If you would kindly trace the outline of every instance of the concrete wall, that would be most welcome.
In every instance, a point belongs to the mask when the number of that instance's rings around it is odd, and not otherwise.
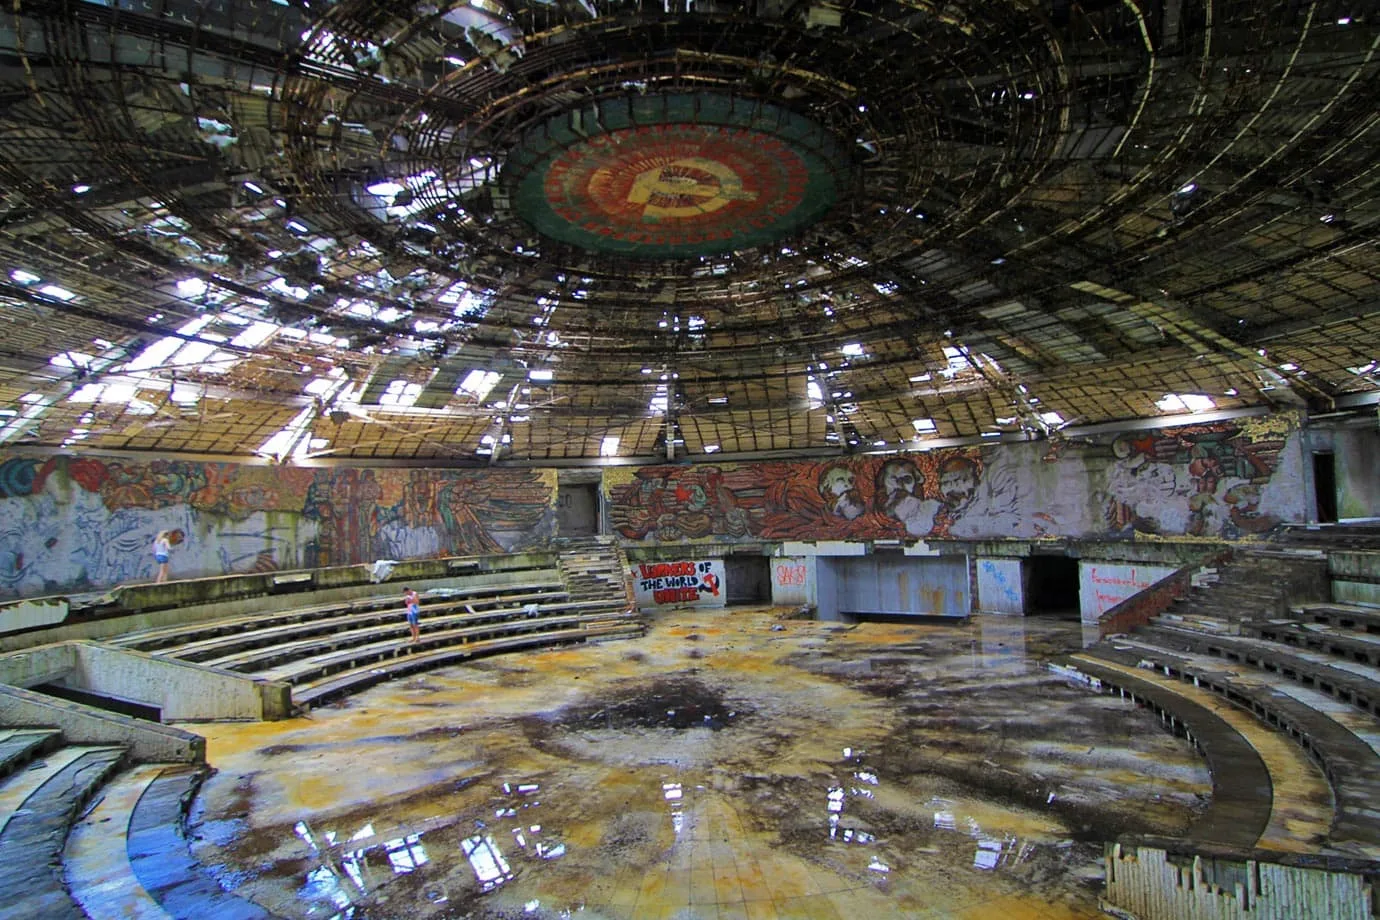
[[[1307,509],[1303,458],[1295,416],[1280,415],[1084,439],[1053,452],[1047,442],[940,450],[901,456],[854,456],[827,460],[608,469],[603,476],[611,528],[627,542],[880,540],[926,538],[1021,539],[1053,536],[1086,539],[1122,538],[1138,534],[1222,538],[1248,537],[1270,529],[1281,520],[1302,520]]]
[[[652,609],[663,607],[724,607],[727,601],[724,562],[720,559],[678,559],[665,561],[636,563],[632,567],[635,602],[639,608]]]
[[[19,653],[0,655],[0,684],[23,688],[29,688],[46,683],[62,681],[71,675],[78,666],[76,646],[66,643],[55,643],[39,646]]]
[[[779,606],[796,606],[813,605],[817,603],[817,590],[815,556],[781,556],[771,559],[772,585],[772,603]]]
[[[285,682],[256,680],[237,673],[154,656],[139,652],[88,642],[70,643],[76,651],[77,665],[65,683],[72,687],[153,705],[161,709],[163,721],[262,720],[286,718],[291,712],[291,687]]]
[[[1025,612],[1025,603],[1022,573],[1022,559],[978,559],[977,565],[978,609],[987,612],[1021,614]]]
[[[343,467],[309,469],[165,460],[145,462],[93,458],[0,456],[0,597],[20,597],[103,588],[124,582],[152,580],[155,569],[150,546],[156,533],[165,529],[173,534],[171,573],[176,578],[356,564],[382,558],[403,559],[493,553],[546,545],[554,530],[555,470],[364,469]]]
[[[1337,482],[1338,514],[1341,519],[1380,517],[1380,429],[1341,429],[1334,434],[1333,441]]]
[[[172,727],[135,719],[15,687],[0,686],[0,725],[49,726],[60,729],[68,742],[78,744],[119,744],[128,746],[132,758],[137,762],[205,763],[205,740],[196,734]]]
[[[1380,553],[1370,552],[1333,552],[1328,554],[1328,567],[1331,580],[1331,597],[1335,602],[1380,606]]]
[[[941,557],[917,557],[895,552],[884,552],[867,556],[836,560],[838,609],[844,614],[894,614],[962,617],[970,614],[971,604],[967,558],[963,556]]]
[[[1147,565],[1123,565],[1114,563],[1081,561],[1079,565],[1079,593],[1081,620],[1086,623],[1096,622],[1103,613],[1164,578],[1174,574],[1177,569],[1172,567]]]
[[[52,683],[158,707],[164,721],[252,720],[286,718],[291,712],[290,686],[286,683],[257,680],[232,672],[151,656],[143,653],[87,642],[68,642],[42,646],[0,656],[0,683],[22,689]]]

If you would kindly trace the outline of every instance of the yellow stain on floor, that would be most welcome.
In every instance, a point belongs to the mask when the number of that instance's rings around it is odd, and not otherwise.
[[[1159,732],[1151,717],[1052,678],[1030,650],[1079,642],[1077,625],[997,622],[952,625],[840,624],[781,620],[778,611],[692,611],[662,615],[641,639],[490,658],[390,682],[305,717],[273,723],[186,726],[205,735],[215,773],[203,786],[199,859],[223,872],[222,882],[283,918],[326,917],[358,904],[372,917],[575,915],[614,918],[970,918],[1068,920],[1095,917],[1101,846],[1076,842],[1056,799],[1017,791],[1007,779],[1028,776],[1134,827],[1153,811],[1160,830],[1192,817],[1177,801],[1207,775],[1191,746]],[[1098,759],[1076,735],[1109,729],[1120,734],[1105,741],[1119,756]],[[673,728],[668,722],[692,704],[714,708]],[[1144,775],[1127,774],[1127,763],[1145,764]]]

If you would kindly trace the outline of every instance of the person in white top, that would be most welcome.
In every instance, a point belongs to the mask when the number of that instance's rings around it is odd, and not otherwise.
[[[158,583],[167,582],[169,573],[169,564],[171,544],[169,531],[160,531],[155,538],[153,545],[153,554],[158,567],[155,581]]]

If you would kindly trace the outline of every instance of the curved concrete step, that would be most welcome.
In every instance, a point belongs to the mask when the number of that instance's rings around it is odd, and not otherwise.
[[[371,664],[404,655],[411,657],[449,646],[462,648],[500,638],[498,634],[511,635],[541,634],[579,625],[585,617],[582,613],[565,616],[541,616],[534,618],[517,618],[500,623],[438,631],[429,630],[424,621],[421,641],[413,646],[406,641],[405,625],[371,630],[364,637],[346,637],[342,639],[343,648],[331,648],[319,654],[304,656],[270,668],[252,672],[254,677],[272,680],[284,680],[296,684],[330,672],[350,668],[358,664]],[[386,640],[355,642],[359,639],[372,639],[388,635]]]
[[[521,649],[552,646],[616,638],[629,638],[643,634],[644,626],[639,622],[589,628],[576,628],[508,637],[442,648],[427,652],[418,652],[382,662],[331,672],[293,686],[293,700],[299,706],[311,706],[333,698],[360,691],[373,684],[409,673],[437,668],[476,657]]]
[[[231,634],[245,630],[281,624],[289,625],[344,614],[400,607],[400,595],[395,589],[384,593],[308,605],[281,606],[292,603],[293,597],[261,598],[259,606],[270,608],[249,613],[159,627],[127,633],[105,641],[140,651],[155,652],[212,635]],[[485,582],[481,584],[439,588],[422,592],[422,597],[440,603],[461,603],[470,598],[482,598],[511,591],[524,592],[562,588],[562,576],[558,568],[518,570],[511,582]]]
[[[1380,669],[1329,655],[1262,639],[1240,638],[1209,634],[1164,624],[1155,624],[1138,630],[1130,639],[1145,642],[1155,647],[1211,657],[1232,664],[1278,675],[1306,686],[1323,690],[1365,712],[1380,716]]]
[[[64,859],[65,875],[73,896],[91,920],[267,920],[271,915],[256,905],[222,890],[190,855],[183,831],[186,807],[201,782],[202,772],[179,765],[140,765],[121,774],[109,784],[100,803],[72,829]]]
[[[0,730],[0,779],[25,767],[30,761],[60,746],[62,742],[61,732],[56,729],[46,728],[9,728]]]
[[[393,597],[389,603],[335,615],[268,625],[247,625],[232,633],[201,637],[159,649],[156,654],[183,660],[225,667],[220,661],[224,658],[262,648],[275,647],[283,641],[337,633],[351,628],[396,621],[402,616],[401,603]],[[422,605],[422,616],[438,616],[457,610],[490,612],[517,605],[559,601],[566,597],[564,589],[435,602]]]
[[[1269,825],[1274,801],[1274,787],[1271,772],[1258,751],[1235,726],[1202,702],[1156,680],[1151,673],[1138,673],[1121,662],[1098,659],[1096,649],[1067,658],[1081,672],[1099,679],[1105,688],[1112,687],[1128,692],[1139,702],[1146,703],[1186,728],[1191,740],[1206,759],[1213,784],[1212,798],[1206,811],[1193,822],[1185,837],[1197,843],[1209,843],[1246,848],[1255,847]]]
[[[63,886],[61,858],[68,832],[76,812],[124,759],[124,748],[110,747],[74,746],[62,749],[11,780],[6,789],[20,780],[28,788],[19,806],[13,810],[0,833],[0,892],[4,892],[4,916],[53,920],[83,920],[84,914]]]
[[[1122,647],[1142,662],[1150,664],[1171,676],[1181,677],[1220,694],[1268,724],[1288,732],[1297,743],[1320,763],[1334,793],[1335,819],[1329,835],[1329,844],[1347,853],[1372,858],[1380,857],[1380,758],[1370,745],[1344,724],[1295,695],[1302,688],[1291,685],[1281,690],[1279,676],[1205,655],[1166,650],[1134,637],[1114,639],[1113,645]]]
[[[252,671],[263,674],[270,669],[319,654],[355,647],[367,647],[371,642],[384,638],[393,640],[408,634],[402,611],[394,611],[385,616],[345,622],[342,627],[366,624],[301,639],[253,648],[201,662],[205,665],[239,671]],[[558,603],[537,606],[533,615],[523,605],[430,617],[423,610],[422,623],[424,631],[431,634],[482,634],[489,631],[531,628],[525,624],[538,619],[553,619],[551,613],[589,605]]]

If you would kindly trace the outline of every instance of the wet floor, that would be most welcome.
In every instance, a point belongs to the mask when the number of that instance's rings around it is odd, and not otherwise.
[[[195,852],[223,884],[283,917],[887,918],[1098,918],[1101,841],[1125,832],[1179,834],[1206,803],[1211,781],[1198,755],[1132,704],[1066,684],[1043,667],[1043,659],[1083,643],[1078,623],[982,616],[965,625],[831,624],[777,619],[778,610],[663,613],[644,639],[483,660],[387,684],[301,719],[249,725],[201,725],[216,772],[198,799]]]

